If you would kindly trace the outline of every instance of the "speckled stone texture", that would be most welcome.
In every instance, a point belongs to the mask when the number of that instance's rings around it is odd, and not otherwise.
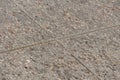
[[[0,0],[0,80],[120,80],[120,0]]]

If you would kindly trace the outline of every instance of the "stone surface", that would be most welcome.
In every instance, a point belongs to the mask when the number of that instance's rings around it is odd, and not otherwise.
[[[120,0],[0,0],[0,80],[119,80],[120,78],[120,4]]]

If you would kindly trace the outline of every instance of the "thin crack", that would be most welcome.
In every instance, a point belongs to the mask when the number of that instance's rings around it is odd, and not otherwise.
[[[54,33],[48,30],[45,29],[47,28],[42,27],[39,23],[38,21],[34,20],[34,18],[32,18],[26,10],[24,10],[22,6],[18,4],[17,4],[15,0],[11,1],[14,3],[15,3],[16,6],[27,16],[36,24],[39,26],[41,27],[39,28],[41,28],[45,31],[50,32],[48,33],[52,34]],[[10,1],[12,0],[8,0]]]
[[[27,45],[21,47],[15,48],[8,50],[0,52],[0,54],[9,52],[22,49],[34,46],[42,44],[47,43],[58,40],[66,39],[71,38],[75,38],[80,36],[81,35],[87,34],[90,33],[104,30],[109,29],[115,27],[113,28],[118,27],[120,27],[120,25],[116,25],[116,26],[107,27],[105,28],[97,29],[86,32],[74,34],[69,35],[62,37],[53,38],[39,41],[40,42],[37,42]]]
[[[93,72],[84,64],[72,54],[70,55],[83,66],[90,72],[97,77],[98,80],[101,80],[101,78],[100,78]]]
[[[76,34],[70,35],[63,37],[55,38],[43,41],[34,43],[30,45],[27,45],[22,47],[11,49],[6,51],[0,52],[1,53],[3,53],[17,50],[26,48],[30,47],[41,44],[46,43],[53,41],[57,41],[59,39],[65,39],[63,38],[67,39],[65,38],[77,37],[79,35],[85,34],[97,31],[103,30],[114,27],[114,26],[110,27],[109,27],[102,29],[99,30],[99,29],[91,31],[90,31],[83,33]],[[35,22],[33,23],[35,23],[45,30],[45,31],[49,31],[44,28],[40,26],[40,24],[33,19],[21,6],[16,4],[15,0],[14,2],[21,10],[23,12],[33,21]],[[73,55],[71,53],[72,58],[73,56],[74,58],[75,59],[87,69],[93,74],[96,75],[87,67],[85,66],[87,65],[85,65]],[[107,55],[105,55],[110,61],[111,61]],[[99,77],[97,78],[100,80],[101,80]],[[51,31],[48,32],[53,33]],[[119,25],[118,24],[118,26],[119,26]]]
[[[92,72],[92,70],[90,70],[87,66],[79,60],[65,46],[63,46],[63,44],[59,40],[56,41],[60,44],[61,44],[61,45],[64,48],[65,51],[67,51],[68,53],[70,53],[70,56],[73,57],[77,61],[79,62],[79,64],[81,64],[82,66],[85,67],[89,72],[91,72],[93,75],[96,76],[96,77],[98,80],[102,80],[94,72]],[[68,55],[69,55],[69,54]]]
[[[113,72],[115,77],[115,71],[114,73],[115,69],[114,70],[113,66],[115,63],[109,58],[111,57],[107,57],[109,56],[104,53],[101,53],[105,56],[106,60],[108,60],[112,65],[112,69],[110,66],[110,68]],[[79,43],[80,43],[77,39],[76,41]],[[92,53],[87,50],[88,52],[92,54]],[[87,51],[85,50],[81,48],[82,50]],[[100,56],[100,55],[99,54],[99,56]]]
[[[20,10],[24,13],[35,23],[39,26],[45,31],[47,31],[51,34],[52,34],[54,33],[48,30],[45,29],[47,28],[41,27],[41,26],[38,22],[31,17],[26,11],[27,10],[24,10],[22,6],[16,3],[16,1],[15,0],[11,2],[14,2],[16,6],[18,6]],[[43,42],[43,43],[46,42],[44,43],[49,42],[55,40],[58,38],[53,38],[43,41],[34,43],[30,45],[27,45],[22,47],[11,49],[7,51],[0,52],[0,53],[12,51],[20,49],[22,49],[33,46],[41,44]],[[71,36],[73,35],[74,37],[79,36],[77,34],[73,34],[72,35],[69,35],[68,35],[64,37],[59,37],[58,39],[60,39],[65,38],[70,36],[73,37]],[[95,29],[97,30],[93,30],[93,33],[95,31],[99,31],[99,29]],[[81,33],[80,35],[84,34],[86,33]],[[109,28],[108,26],[106,29]],[[86,32],[87,33],[90,33],[88,32],[90,31]],[[10,1],[12,0],[8,0]],[[118,24],[117,26],[119,26]],[[113,25],[112,27],[114,27]],[[91,30],[90,32],[92,32]],[[78,32],[78,34],[79,34],[79,33]]]

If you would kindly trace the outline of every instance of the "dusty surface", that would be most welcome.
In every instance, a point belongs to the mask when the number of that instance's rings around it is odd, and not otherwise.
[[[120,80],[120,0],[0,0],[0,80]]]

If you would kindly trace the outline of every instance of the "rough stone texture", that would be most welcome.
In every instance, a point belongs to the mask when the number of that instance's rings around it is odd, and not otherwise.
[[[0,80],[119,80],[120,78],[120,0],[0,0]]]

